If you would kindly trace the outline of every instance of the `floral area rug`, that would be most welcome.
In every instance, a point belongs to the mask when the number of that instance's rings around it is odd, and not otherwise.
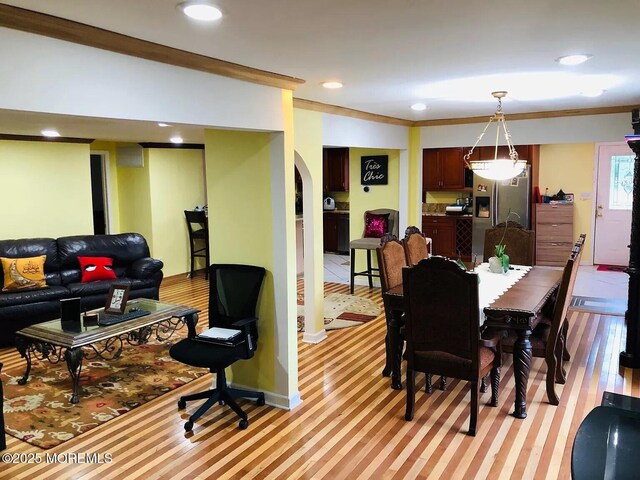
[[[23,387],[17,383],[24,373],[23,368],[1,373],[4,390],[4,413],[6,433],[41,448],[48,449],[86,432],[207,373],[205,369],[197,369],[175,361],[168,356],[169,344],[150,344],[135,346],[126,345],[119,359],[109,360],[83,360],[79,392],[80,403],[74,405],[70,403],[72,385],[65,361],[53,365],[48,362],[34,359],[29,380]]]
[[[326,330],[337,329],[357,326],[376,318],[381,314],[381,310],[375,302],[369,299],[347,294],[331,293],[324,298],[324,324]],[[297,329],[299,333],[304,331],[304,296],[299,293],[298,298]]]

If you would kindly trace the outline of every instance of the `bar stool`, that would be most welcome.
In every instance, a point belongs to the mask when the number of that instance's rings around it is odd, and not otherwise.
[[[354,290],[354,278],[357,276],[368,276],[369,288],[373,288],[373,277],[379,277],[379,269],[372,267],[371,258],[371,251],[377,249],[381,244],[381,238],[367,236],[367,222],[369,217],[378,215],[387,216],[386,231],[382,232],[382,236],[389,233],[393,235],[397,238],[399,226],[398,228],[399,211],[390,209],[379,209],[375,210],[366,211],[364,215],[365,225],[362,238],[350,241],[350,293],[353,294]],[[367,258],[367,270],[359,272],[355,272],[355,250],[360,249],[366,250]]]
[[[193,278],[194,272],[194,263],[196,257],[205,258],[205,278],[208,279],[208,268],[210,264],[209,245],[209,241],[208,220],[205,211],[196,211],[184,210],[187,223],[190,243],[190,250],[191,262],[190,277]],[[196,243],[201,241],[205,245],[197,247]]]

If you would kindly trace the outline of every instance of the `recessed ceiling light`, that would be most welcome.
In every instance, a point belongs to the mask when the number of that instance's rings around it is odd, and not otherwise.
[[[46,129],[41,131],[41,134],[46,137],[60,137],[60,135],[58,131],[54,129]]]
[[[343,85],[341,82],[337,81],[326,81],[328,82],[323,82],[322,85],[324,88],[331,89],[338,89],[343,87]]]
[[[427,106],[423,103],[416,103],[412,105],[411,104],[411,109],[415,110],[416,111],[421,111],[426,110]]]
[[[179,136],[174,136],[170,138],[170,141],[175,144],[179,144],[183,143],[183,138]]]
[[[587,90],[583,90],[580,94],[585,97],[597,97],[603,94],[606,91],[603,89],[595,88]]]
[[[209,2],[200,0],[201,1],[188,1],[178,4],[177,8],[183,11],[184,14],[191,18],[202,21],[214,21],[219,19],[222,17],[222,13],[219,9]]]
[[[591,54],[575,54],[573,55],[569,55],[560,57],[556,59],[557,62],[563,65],[573,66],[578,65],[585,62],[594,56]]]
[[[166,123],[160,122],[156,124],[160,127],[170,127],[171,125]]]

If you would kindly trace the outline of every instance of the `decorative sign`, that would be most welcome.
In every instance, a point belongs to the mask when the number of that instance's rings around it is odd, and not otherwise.
[[[377,155],[373,156],[361,156],[361,185],[384,185],[388,184],[388,155]]]

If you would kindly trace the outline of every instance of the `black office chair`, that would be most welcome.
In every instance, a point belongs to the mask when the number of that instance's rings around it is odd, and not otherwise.
[[[0,451],[5,450],[6,448],[6,444],[5,429],[3,413],[3,389],[1,379],[0,382]],[[4,364],[0,363],[0,373]]]
[[[255,314],[259,294],[265,273],[265,269],[257,266],[226,264],[216,264],[209,267],[210,280],[209,285],[209,327],[220,327],[241,330],[243,339],[239,344],[232,346],[221,345],[194,339],[191,334],[171,347],[170,356],[176,360],[195,367],[209,368],[212,373],[216,373],[216,388],[211,390],[181,397],[177,404],[179,409],[185,408],[187,401],[202,399],[207,399],[185,424],[185,431],[192,431],[194,422],[216,403],[226,404],[240,416],[239,429],[246,429],[248,425],[247,415],[234,400],[241,397],[256,399],[259,406],[265,405],[264,393],[242,390],[228,387],[226,378],[225,369],[237,361],[252,358],[257,348],[258,333]]]
[[[210,266],[208,220],[205,211],[196,211],[184,210],[187,223],[190,245],[190,266],[190,275],[193,279],[195,258],[204,258],[206,266]],[[205,278],[208,278],[208,269],[205,269]],[[198,242],[203,242],[199,246]]]

